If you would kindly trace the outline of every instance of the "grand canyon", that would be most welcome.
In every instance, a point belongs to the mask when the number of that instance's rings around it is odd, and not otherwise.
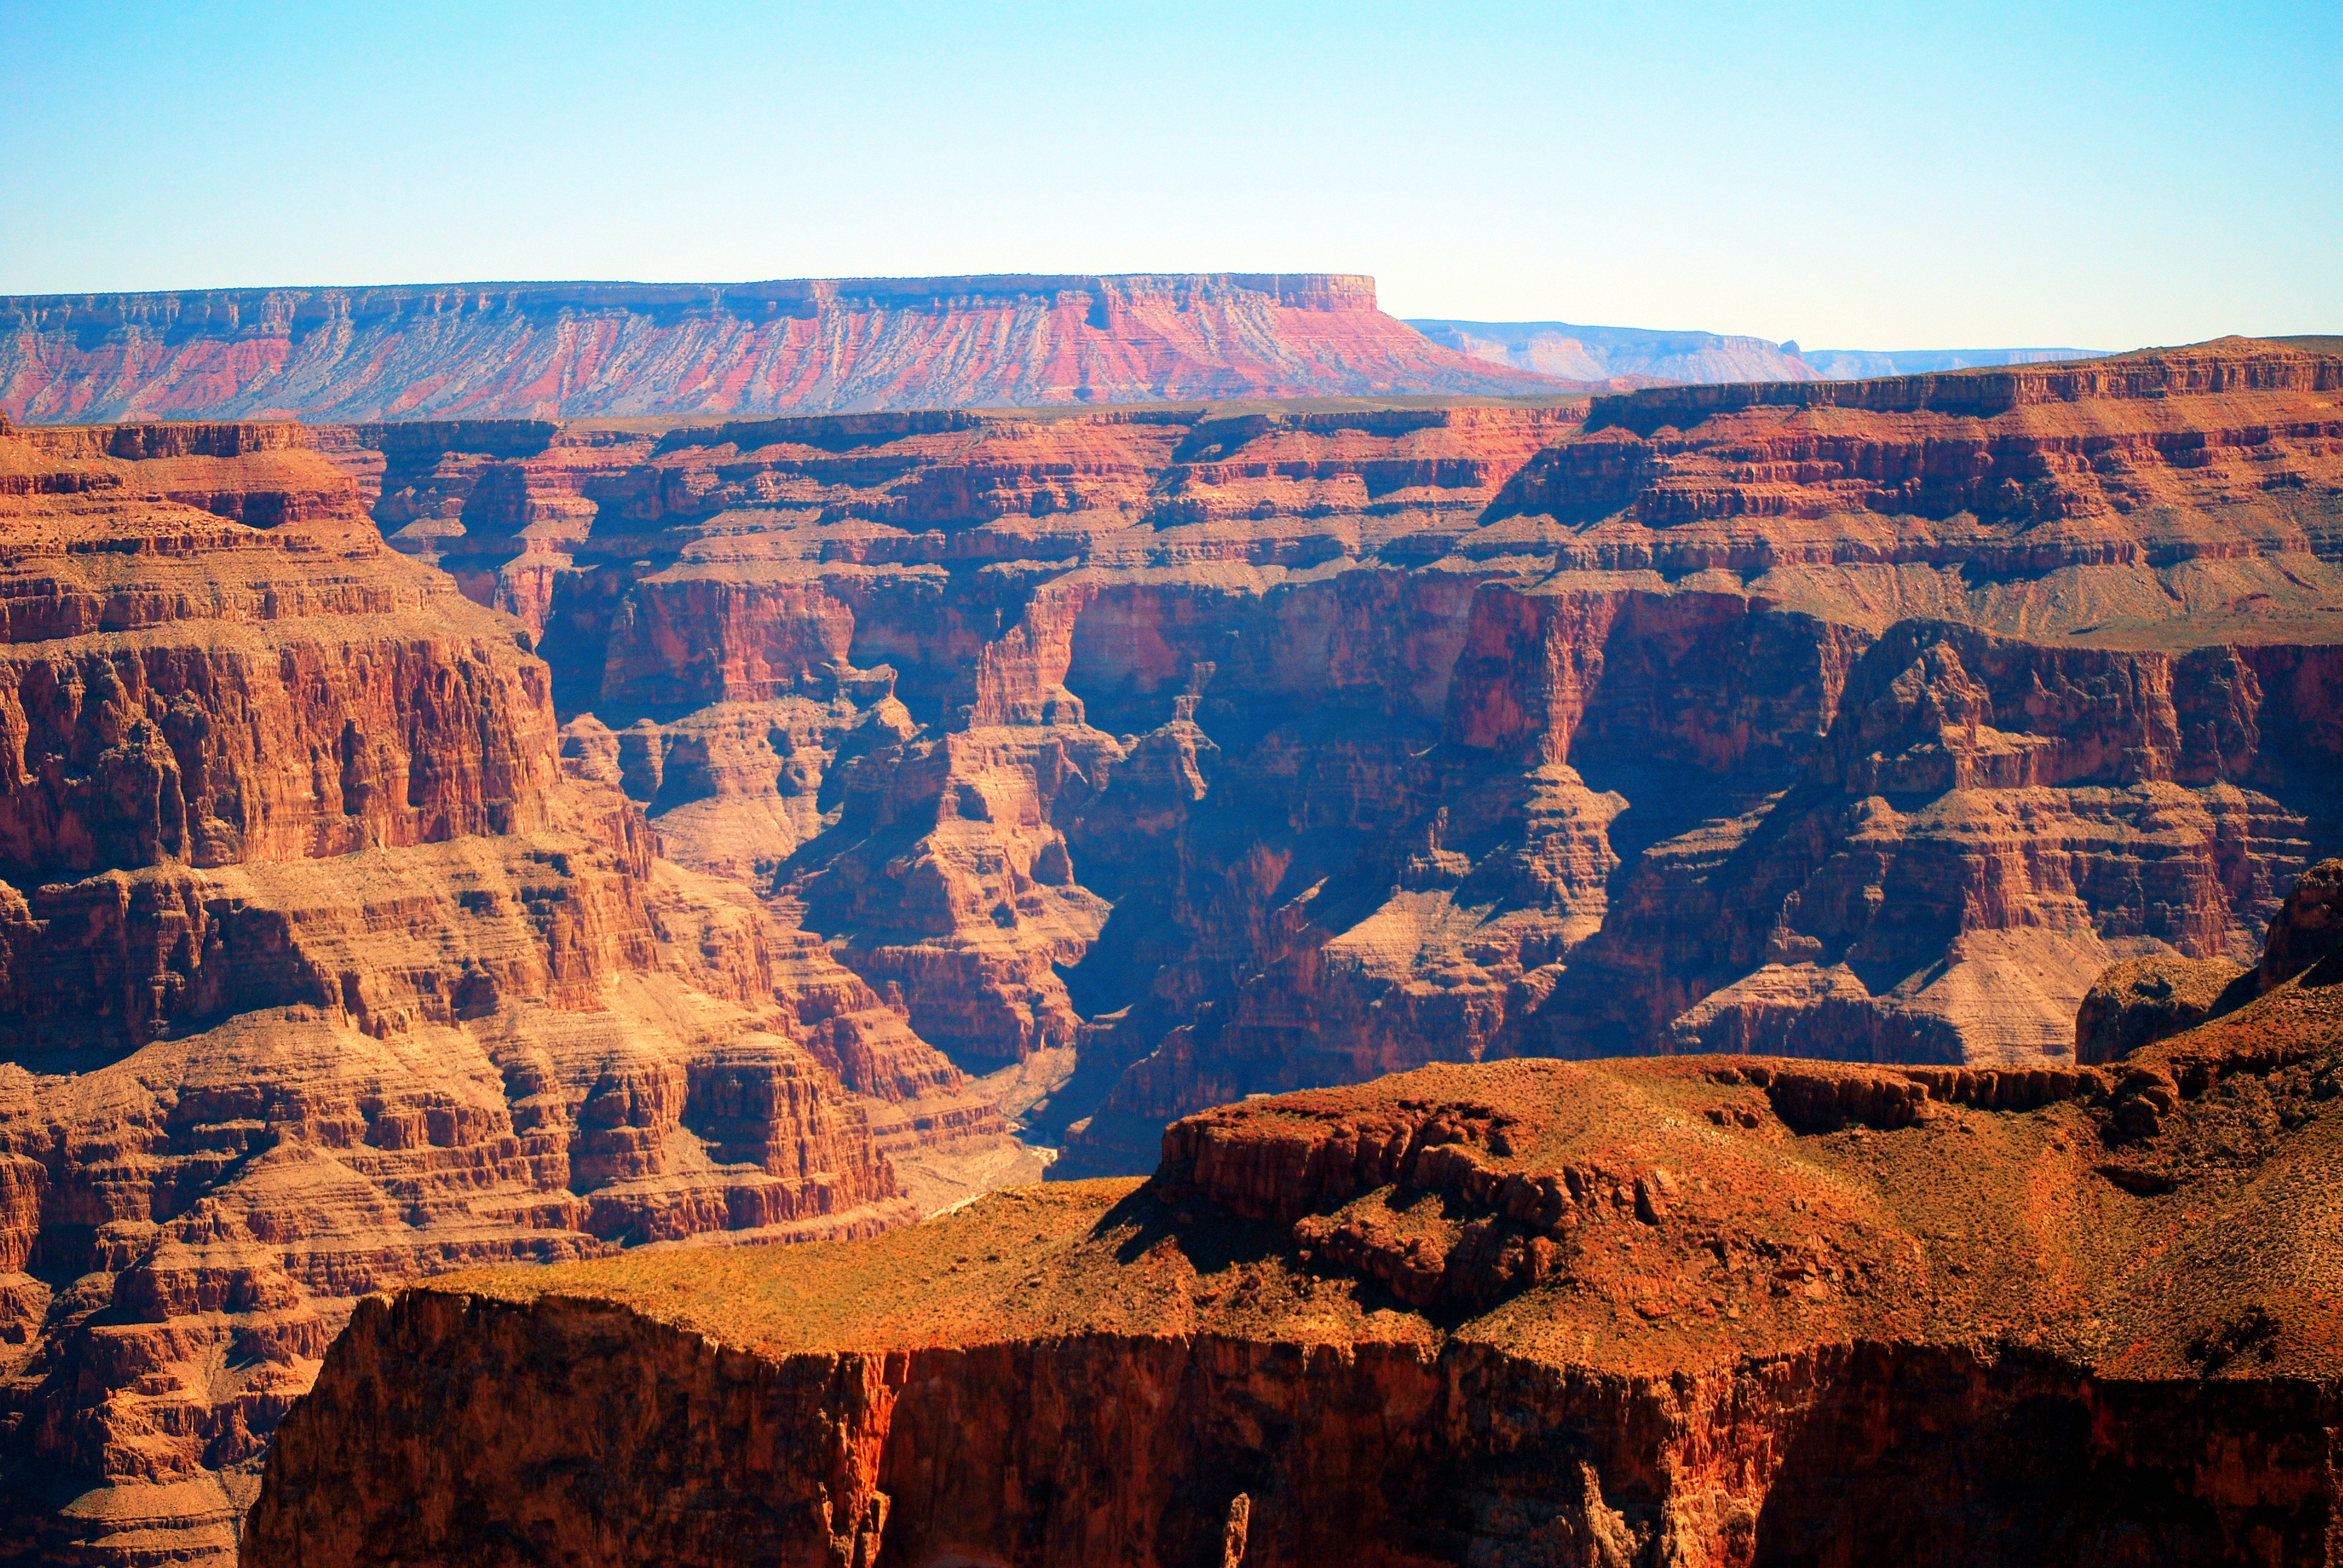
[[[2343,1562],[2336,1228],[2343,854],[2343,341],[2247,339],[1847,380],[1755,338],[1663,347],[1711,370],[1414,331],[1339,274],[675,286],[586,285],[15,298],[0,376],[0,1560],[48,1563],[1948,1563]]]

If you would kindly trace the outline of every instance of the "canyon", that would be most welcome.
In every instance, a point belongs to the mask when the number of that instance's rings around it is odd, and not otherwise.
[[[1373,279],[1352,275],[1206,274],[793,280],[736,284],[485,283],[366,288],[286,288],[0,297],[0,411],[20,423],[203,418],[341,420],[759,414],[1244,397],[1542,394],[1562,384],[1443,349],[1377,308]]]
[[[2343,355],[2229,338],[2177,350],[1885,379],[1576,390],[1543,383],[1279,399],[1271,375],[1116,406],[763,415],[671,379],[676,413],[283,422],[0,426],[0,1553],[22,1561],[225,1562],[268,1462],[284,1473],[244,1552],[429,1554],[488,1501],[445,1490],[447,1454],[396,1446],[356,1493],[327,1464],[350,1421],[507,1447],[513,1540],[678,1557],[820,1514],[822,1560],[1223,1552],[1304,1558],[1430,1530],[1393,1562],[1475,1552],[1733,1562],[1923,1545],[1961,1498],[1915,1503],[1890,1542],[1847,1520],[1833,1466],[1890,1465],[1865,1409],[1904,1412],[1981,1477],[2039,1421],[2115,1422],[2128,1458],[2077,1493],[2076,1541],[2116,1532],[2129,1473],[2198,1341],[2272,1371],[2230,1421],[2247,1482],[2221,1471],[2138,1553],[2271,1536],[2278,1561],[2324,1526],[2308,1450],[2334,1376],[2269,1287],[2271,1329],[2198,1321],[2226,1234],[2317,1258],[2326,1069],[2247,1047],[2329,994],[2264,951],[2273,919],[2309,930],[2343,823]],[[732,1476],[780,1500],[759,1525],[714,1481],[699,1520],[644,1524],[608,1470],[566,1471],[548,1447],[578,1422],[611,1434],[610,1465]],[[1166,1479],[1086,1522],[960,1494],[1001,1467],[1061,1491],[1070,1463]],[[1658,1249],[1577,1265],[1513,1178],[1604,1221],[1698,1214]],[[1622,1482],[1600,1424],[1682,1431],[1690,1398],[1733,1432]],[[653,1430],[556,1399],[673,1388],[721,1418]],[[1385,1485],[1394,1513],[1297,1524],[1296,1502]],[[830,1445],[814,1470],[767,1446],[778,1396]],[[1254,1429],[1310,1432],[1340,1473],[1265,1455]],[[1384,1409],[1433,1412],[1383,1458],[1357,1434]],[[1107,1393],[1136,1377],[1196,1420],[1142,1420]],[[351,1381],[301,1402],[341,1327]],[[427,1534],[329,1536],[380,1506]],[[1004,1380],[1051,1390],[1014,1422],[990,1405]],[[1986,1160],[1971,1199],[1940,1192],[1946,1161]],[[1984,1241],[2022,1223],[2047,1250],[2008,1261]],[[1977,1421],[1927,1424],[1947,1389]]]
[[[270,1434],[360,1296],[457,1266],[598,1257],[628,1246],[861,1235],[905,1224],[961,1192],[954,1164],[1018,1165],[1002,1114],[850,973],[779,937],[752,900],[659,859],[640,811],[618,790],[563,764],[547,668],[515,622],[383,545],[356,486],[300,426],[259,423],[15,429],[0,422],[0,1556],[9,1561],[226,1562]]]
[[[573,760],[639,803],[670,860],[746,889],[791,940],[826,950],[964,1070],[1023,1075],[1033,1135],[1063,1145],[1058,1175],[1144,1171],[1166,1121],[1215,1104],[1454,1060],[1756,1050],[1853,1060],[2020,1065],[2072,1059],[2075,1012],[2095,975],[2123,960],[2244,960],[2291,876],[2337,847],[2343,652],[2343,357],[2228,339],[2188,350],[1878,381],[1663,387],[1539,406],[1210,405],[1089,412],[876,414],[640,429],[604,423],[382,425],[319,431],[320,445],[366,487],[385,537],[529,628]]]
[[[2230,1015],[2150,1040],[2105,1066],[2011,1069],[1854,1065],[1747,1055],[1431,1066],[1363,1086],[1247,1101],[1166,1129],[1155,1173],[1002,1191],[911,1232],[838,1245],[618,1259],[457,1275],[364,1302],[273,1452],[244,1545],[246,1564],[534,1562],[830,1564],[1533,1563],[1739,1568],[1759,1563],[2313,1564],[2343,1555],[2343,1255],[2334,1213],[2343,1169],[2343,861],[2324,862],[2272,921],[2256,997]]]

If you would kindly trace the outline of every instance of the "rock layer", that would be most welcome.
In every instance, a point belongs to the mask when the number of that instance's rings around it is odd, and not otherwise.
[[[800,280],[728,285],[468,284],[377,288],[306,288],[0,297],[0,411],[20,421],[214,417],[461,420],[1131,402],[1196,397],[1534,393],[1556,386],[1549,377],[1495,366],[1443,348],[1377,309],[1373,278],[1344,275],[1216,274]]]

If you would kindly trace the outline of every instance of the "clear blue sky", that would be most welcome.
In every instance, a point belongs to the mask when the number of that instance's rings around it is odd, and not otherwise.
[[[1329,270],[1374,273],[1394,314],[1709,328],[1829,347],[2132,346],[2244,333],[2343,331],[2343,4],[1914,5],[84,5],[0,0],[0,292],[574,277],[705,280],[1004,271]]]

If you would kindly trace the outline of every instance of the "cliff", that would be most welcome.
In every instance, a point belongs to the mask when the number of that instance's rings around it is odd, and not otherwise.
[[[1457,1060],[1755,1049],[1846,1060],[2008,1066],[2071,1063],[2077,1005],[2113,962],[2247,964],[2290,877],[2334,849],[2343,623],[2343,359],[2286,345],[2230,340],[2183,350],[1856,384],[1654,389],[1544,407],[1273,406],[984,414],[946,411],[676,425],[659,434],[591,424],[321,431],[391,538],[533,630],[572,749],[641,805],[671,859],[749,885],[788,940],[839,966],[969,1070],[1027,1075],[1038,1131],[1066,1141],[1061,1174],[1144,1170],[1166,1121],[1219,1102]]]
[[[13,1562],[217,1563],[229,1559],[267,1441],[359,1296],[457,1267],[594,1257],[640,1245],[870,1234],[924,1211],[889,1155],[996,1154],[1004,1120],[876,996],[799,982],[808,965],[747,895],[659,859],[639,809],[560,755],[549,672],[520,622],[465,598],[447,577],[384,547],[357,485],[294,424],[225,424],[0,429],[0,1556]],[[883,1071],[856,1033],[890,1045]]]
[[[2333,1562],[2343,1522],[2331,1433],[2343,1408],[2342,1260],[2324,1201],[2343,1170],[2343,1020],[2329,958],[2220,1022],[2136,1052],[2116,1070],[1855,1068],[1759,1057],[1436,1066],[1363,1087],[1252,1101],[1175,1123],[1155,1175],[1001,1192],[910,1233],[830,1247],[598,1261],[453,1277],[364,1302],[272,1453],[244,1547],[246,1564],[576,1562],[1356,1563],[2317,1563]]]
[[[1343,275],[1213,274],[798,280],[743,284],[496,283],[373,288],[297,288],[0,298],[0,410],[19,422],[136,418],[480,419],[1134,402],[1167,399],[1414,394],[1524,394],[1554,389],[1555,382],[1443,350],[1376,308],[1373,279]]]

